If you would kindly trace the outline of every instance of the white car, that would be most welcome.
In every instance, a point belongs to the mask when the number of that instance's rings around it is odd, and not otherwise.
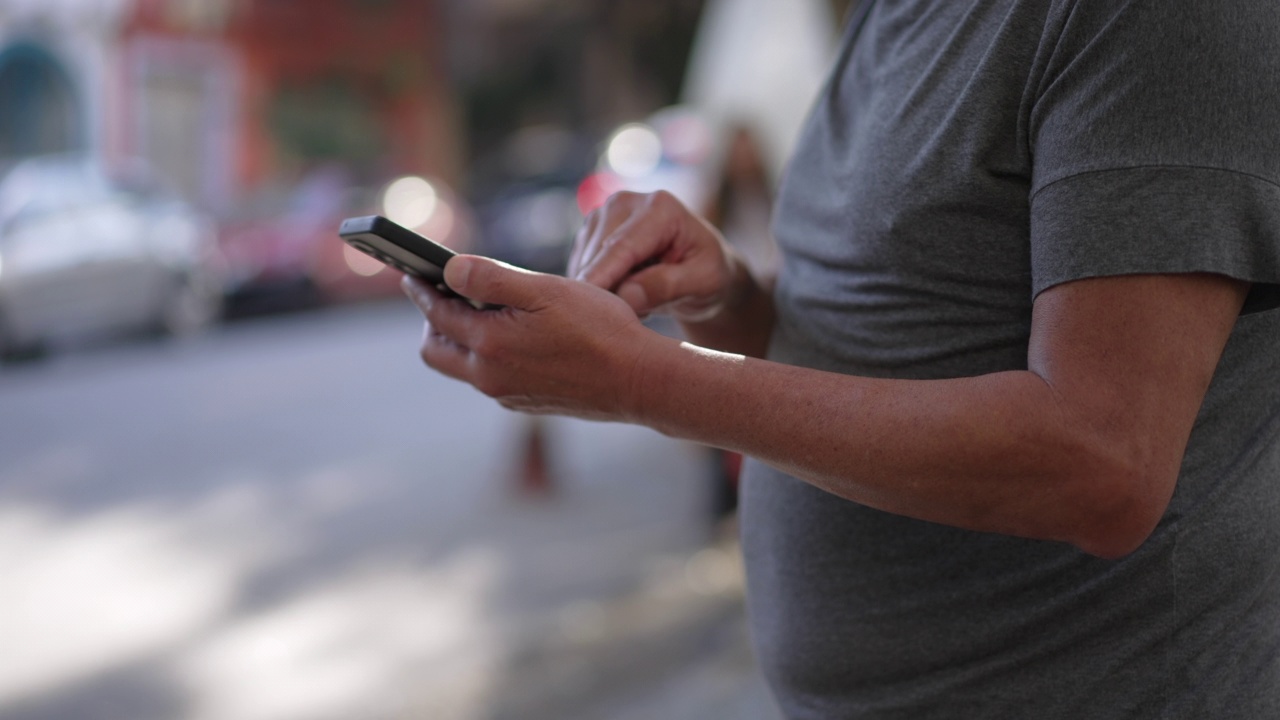
[[[51,346],[129,332],[150,331],[183,334],[199,330],[220,316],[221,288],[215,234],[211,223],[161,186],[152,175],[138,168],[126,174],[109,175],[100,165],[83,157],[53,156],[28,159],[14,166],[0,181],[0,355],[12,356]]]

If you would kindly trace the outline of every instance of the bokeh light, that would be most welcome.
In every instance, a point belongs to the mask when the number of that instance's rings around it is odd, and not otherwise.
[[[584,216],[604,204],[610,195],[622,189],[622,185],[615,176],[610,173],[597,172],[589,176],[580,183],[577,193],[577,201],[580,212]]]
[[[393,181],[384,192],[382,205],[385,217],[407,228],[417,228],[431,220],[439,203],[439,195],[433,184],[424,178],[415,176],[406,176]]]
[[[644,176],[654,171],[660,164],[662,157],[662,141],[656,132],[648,126],[640,123],[634,123],[622,126],[608,142],[606,157],[609,168],[619,175],[628,178]]]

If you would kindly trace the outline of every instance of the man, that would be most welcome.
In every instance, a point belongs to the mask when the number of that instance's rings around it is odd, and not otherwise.
[[[462,294],[506,308],[482,313],[412,281],[405,286],[429,320],[421,354],[428,364],[520,410],[633,422],[749,455],[742,523],[753,629],[761,662],[785,713],[791,718],[1277,718],[1280,710],[1280,311],[1280,155],[1280,12],[1261,0],[868,0],[851,25],[836,67],[809,121],[780,194],[775,227],[785,262],[776,284],[754,278],[714,231],[668,196],[618,196],[586,221],[570,268],[575,281],[526,273],[478,258],[456,258],[446,270],[447,282]],[[652,312],[673,312],[690,337],[684,344],[649,333],[636,318]]]

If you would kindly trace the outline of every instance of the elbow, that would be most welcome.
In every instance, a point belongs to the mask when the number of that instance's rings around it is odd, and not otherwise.
[[[1164,514],[1172,494],[1176,473],[1170,478],[1165,474],[1156,474],[1130,466],[1114,468],[1109,472],[1091,473],[1089,477],[1075,480],[1079,485],[1077,506],[1079,514],[1073,523],[1070,541],[1085,552],[1103,559],[1118,560],[1138,550],[1154,532]]]
[[[1078,548],[1087,553],[1104,560],[1119,560],[1136,551],[1146,540],[1152,534],[1150,530],[1144,531],[1131,528],[1125,528],[1101,533],[1092,533],[1074,543]]]

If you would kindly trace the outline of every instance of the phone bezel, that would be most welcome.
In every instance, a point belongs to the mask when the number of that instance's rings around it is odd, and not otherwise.
[[[457,253],[382,216],[374,215],[346,219],[342,222],[339,233],[343,240],[353,247],[403,272],[420,277],[434,284],[443,284],[443,267]]]

